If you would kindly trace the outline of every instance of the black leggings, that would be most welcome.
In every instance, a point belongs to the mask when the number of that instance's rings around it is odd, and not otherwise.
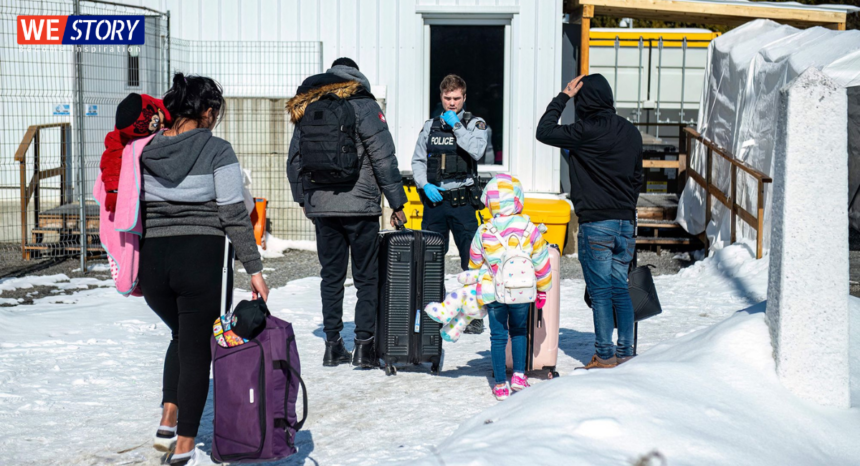
[[[171,330],[172,337],[165,356],[163,378],[163,403],[173,403],[179,406],[177,435],[196,437],[208,393],[211,358],[210,345],[214,321],[223,313],[221,306],[221,288],[225,237],[205,235],[186,236],[149,238],[142,240],[139,273],[139,281],[146,302]],[[228,261],[228,298],[232,293],[232,261]]]

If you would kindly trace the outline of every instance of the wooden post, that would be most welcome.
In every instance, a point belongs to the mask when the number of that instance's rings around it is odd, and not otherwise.
[[[731,197],[730,201],[731,217],[731,242],[733,245],[736,241],[736,205],[737,207],[736,198],[736,189],[737,167],[733,164],[731,164]],[[758,182],[761,184],[761,181]]]
[[[66,158],[67,154],[66,147],[66,127],[60,126],[60,165],[60,205],[66,205]]]
[[[705,177],[706,183],[705,189],[706,199],[706,211],[705,234],[706,239],[707,237],[706,230],[711,220],[711,210],[712,204],[710,190],[711,186],[712,158],[712,149],[709,147],[707,147],[706,154],[706,173]]]
[[[27,225],[27,209],[28,205],[26,171],[26,151],[19,160],[20,187],[21,209],[21,237],[22,259],[27,260],[29,259],[27,249],[26,251]]]
[[[580,54],[580,75],[587,75],[589,72],[589,62],[590,32],[590,21],[594,14],[594,5],[583,5],[581,19],[581,31]]]
[[[761,259],[763,255],[763,236],[764,228],[763,224],[764,220],[764,183],[759,178],[758,183],[757,217],[756,236],[756,259]]]
[[[34,212],[34,218],[36,222],[36,227],[38,227],[38,221],[40,210],[40,135],[41,131],[38,128],[34,136],[34,168],[32,180],[32,185]]]
[[[679,166],[677,174],[678,184],[678,195],[682,192],[686,184],[686,170],[687,164],[690,159],[690,142],[686,132],[684,129],[685,125],[681,124],[679,127]]]

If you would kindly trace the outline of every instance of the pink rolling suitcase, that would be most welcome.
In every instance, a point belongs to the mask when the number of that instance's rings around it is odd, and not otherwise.
[[[533,375],[544,375],[550,379],[559,375],[556,369],[558,352],[560,305],[560,253],[557,245],[549,244],[549,252],[552,274],[552,288],[547,294],[547,301],[543,309],[539,310],[532,304],[529,311],[529,323],[527,346],[526,371]],[[513,365],[510,339],[507,348],[506,367],[512,371]]]

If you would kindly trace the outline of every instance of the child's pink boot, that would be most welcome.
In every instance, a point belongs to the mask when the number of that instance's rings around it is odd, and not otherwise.
[[[522,373],[515,372],[512,376],[510,386],[513,391],[517,392],[531,386],[528,382],[528,378]]]
[[[510,389],[507,383],[496,385],[493,388],[493,393],[497,400],[500,401],[507,399],[510,395]]]

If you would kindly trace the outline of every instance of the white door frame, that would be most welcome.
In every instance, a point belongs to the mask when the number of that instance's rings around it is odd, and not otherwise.
[[[479,165],[479,171],[495,173],[500,172],[510,172],[512,164],[511,141],[511,79],[512,23],[515,12],[505,13],[446,13],[423,13],[424,24],[423,39],[424,61],[423,80],[424,98],[422,104],[422,114],[424,119],[429,114],[430,82],[430,26],[438,25],[504,26],[504,51],[503,122],[502,127],[503,133],[502,145],[503,157],[503,163],[499,165],[491,165],[483,164]]]

